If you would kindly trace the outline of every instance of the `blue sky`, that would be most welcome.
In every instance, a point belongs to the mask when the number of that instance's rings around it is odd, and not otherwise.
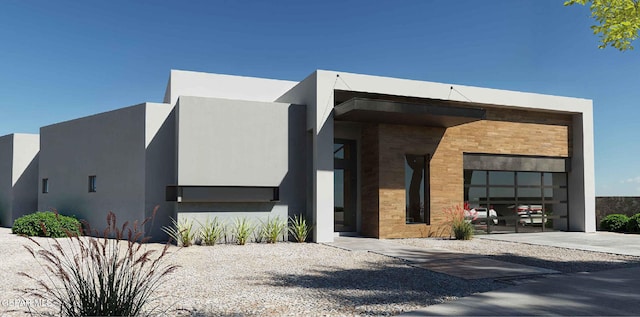
[[[614,49],[598,50],[598,39],[589,28],[592,23],[588,9],[580,6],[563,7],[562,0],[354,1],[68,1],[2,0],[0,7],[0,135],[12,133],[36,133],[41,126],[148,101],[157,102],[162,100],[170,68],[293,80],[301,80],[316,69],[324,69],[587,98],[595,100],[596,195],[640,195],[640,169],[637,165],[640,149],[638,142],[640,115],[640,42],[636,51],[620,52]]]

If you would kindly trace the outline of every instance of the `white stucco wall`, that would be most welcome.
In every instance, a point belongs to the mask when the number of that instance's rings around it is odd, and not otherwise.
[[[574,114],[573,119],[573,130],[571,134],[574,138],[573,143],[573,155],[571,159],[571,170],[568,174],[569,204],[569,229],[573,231],[596,232],[595,195],[595,181],[594,177],[595,171],[594,163],[593,126],[593,114],[589,106],[589,110],[581,114]]]
[[[324,86],[333,87],[335,82],[335,89],[395,95],[459,101],[489,104],[508,107],[578,113],[588,111],[592,104],[591,100],[580,98],[548,95],[524,92],[503,90],[488,88],[440,83],[385,77],[348,73],[335,71],[317,70],[318,76],[325,81]],[[451,91],[451,86],[464,95],[464,97],[455,91]],[[341,79],[334,80],[339,73]]]
[[[250,77],[216,74],[179,70],[172,70],[170,76],[163,102],[174,105],[180,96],[193,96],[257,101],[272,102],[292,87],[298,83],[296,82],[281,80]]]

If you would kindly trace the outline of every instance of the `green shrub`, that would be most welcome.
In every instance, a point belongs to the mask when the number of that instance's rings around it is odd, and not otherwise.
[[[57,212],[50,212],[37,212],[23,216],[15,220],[12,229],[12,233],[21,235],[60,238],[67,237],[67,231],[77,235],[80,234],[81,224],[75,217],[59,215]]]
[[[150,218],[139,224],[136,220],[130,228],[126,222],[120,229],[116,224],[116,215],[110,212],[107,217],[108,227],[102,232],[87,230],[95,236],[81,237],[70,232],[66,239],[56,239],[46,247],[30,237],[31,245],[24,246],[45,272],[44,277],[40,274],[32,276],[23,272],[17,274],[35,282],[34,287],[23,289],[23,293],[30,298],[38,298],[52,304],[45,307],[59,310],[53,314],[49,312],[40,313],[32,311],[33,306],[28,306],[30,315],[92,316],[122,316],[163,315],[167,312],[159,311],[160,298],[153,293],[165,282],[168,275],[177,269],[177,265],[167,264],[164,259],[170,244],[159,250],[147,248],[148,237],[143,238],[141,230]]]
[[[200,223],[200,230],[199,234],[203,244],[212,246],[219,241],[222,236],[223,236],[225,231],[225,227],[224,223],[220,222],[216,216],[211,222],[208,217],[204,224]]]
[[[188,247],[192,245],[196,237],[196,233],[193,229],[193,221],[191,220],[185,219],[179,222],[172,218],[172,226],[169,227],[165,226],[162,229],[179,246]]]
[[[640,233],[640,213],[638,213],[629,218],[626,227],[627,232],[636,233]]]
[[[614,232],[623,232],[626,230],[629,219],[626,215],[622,214],[610,214],[601,220],[600,225],[601,229],[604,230]]]
[[[306,221],[302,215],[295,215],[293,218],[289,217],[290,224],[288,230],[292,235],[295,240],[300,243],[306,242],[307,238],[311,231],[311,227],[307,225]]]

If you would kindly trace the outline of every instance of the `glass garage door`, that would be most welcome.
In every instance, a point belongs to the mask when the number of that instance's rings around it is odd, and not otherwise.
[[[464,169],[464,198],[468,219],[473,224],[477,232],[495,233],[518,232],[538,232],[568,229],[568,204],[567,173],[548,172],[501,171],[475,170]]]

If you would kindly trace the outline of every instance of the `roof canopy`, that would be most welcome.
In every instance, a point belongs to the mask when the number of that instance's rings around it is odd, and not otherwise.
[[[486,111],[481,108],[477,108],[453,106],[445,100],[427,99],[420,103],[374,99],[355,97],[339,104],[334,107],[334,116],[335,120],[347,121],[368,122],[396,124],[442,127],[450,127],[462,124],[481,120],[485,118]]]

